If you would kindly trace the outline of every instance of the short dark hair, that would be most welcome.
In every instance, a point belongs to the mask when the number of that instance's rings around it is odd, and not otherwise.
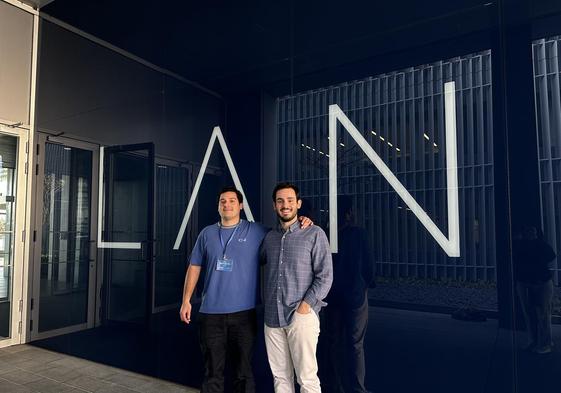
[[[293,189],[296,195],[297,200],[301,200],[299,190],[297,186],[291,183],[285,182],[276,185],[272,193],[272,199],[274,203],[276,200],[276,195],[279,190],[284,189]]]
[[[243,194],[234,186],[224,186],[220,191],[217,196],[217,204],[220,200],[220,196],[224,193],[229,192],[234,192],[236,195],[239,203],[243,203]]]

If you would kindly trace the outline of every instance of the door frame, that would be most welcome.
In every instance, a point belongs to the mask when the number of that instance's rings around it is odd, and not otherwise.
[[[23,343],[23,338],[22,326],[24,303],[23,284],[25,280],[25,266],[26,261],[25,254],[25,223],[27,194],[28,164],[28,146],[29,130],[15,127],[10,127],[0,124],[0,134],[13,136],[18,138],[17,153],[16,176],[15,181],[16,192],[13,249],[12,264],[13,268],[12,279],[12,285],[10,321],[10,337],[0,339],[0,348]]]
[[[99,304],[97,300],[98,286],[99,255],[97,247],[97,221],[99,161],[99,145],[78,140],[41,133],[37,133],[36,149],[37,157],[37,165],[35,170],[36,182],[35,207],[36,211],[35,217],[33,239],[35,240],[32,246],[34,249],[31,306],[31,341],[62,335],[94,327],[96,323],[96,315]],[[88,290],[88,298],[87,321],[83,323],[42,332],[38,330],[39,325],[41,270],[43,194],[44,190],[45,147],[47,143],[57,144],[72,148],[87,150],[92,153],[92,170],[90,212],[90,250]]]

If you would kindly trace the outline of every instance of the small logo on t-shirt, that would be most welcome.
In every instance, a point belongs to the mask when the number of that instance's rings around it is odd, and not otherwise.
[[[246,242],[246,238],[240,238],[239,237],[238,242]]]

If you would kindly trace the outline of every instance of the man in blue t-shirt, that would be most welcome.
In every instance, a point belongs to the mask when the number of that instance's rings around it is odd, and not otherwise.
[[[268,230],[260,224],[240,219],[240,213],[243,208],[243,195],[234,187],[224,187],[218,195],[218,211],[221,222],[205,227],[199,235],[190,258],[190,264],[187,270],[180,316],[181,320],[187,324],[191,322],[191,299],[203,267],[204,267],[204,284],[201,305],[199,312],[200,344],[203,356],[205,373],[201,393],[216,393],[224,391],[224,369],[227,350],[231,358],[234,378],[234,392],[246,393],[255,391],[251,362],[253,344],[256,334],[256,321],[255,308],[257,301],[257,289],[259,273],[259,251],[260,245]],[[312,222],[304,218],[305,227]]]

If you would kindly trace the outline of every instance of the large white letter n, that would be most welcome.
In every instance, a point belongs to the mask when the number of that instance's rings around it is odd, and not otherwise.
[[[449,257],[460,257],[459,217],[456,134],[455,91],[455,82],[449,82],[444,84],[445,104],[446,156],[448,223],[448,236],[447,238],[383,161],[339,107],[335,104],[329,106],[329,183],[330,239],[331,248],[334,253],[338,252],[337,231],[337,120],[351,136],[371,161],[433,237]]]

